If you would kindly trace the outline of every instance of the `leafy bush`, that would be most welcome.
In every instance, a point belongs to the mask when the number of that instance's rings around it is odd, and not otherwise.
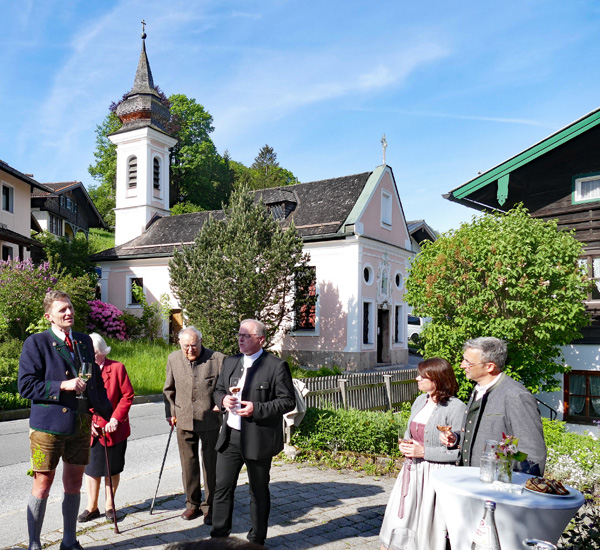
[[[170,309],[169,298],[166,293],[162,294],[159,301],[149,303],[142,288],[134,282],[132,286],[132,293],[137,302],[142,306],[142,314],[138,319],[138,327],[143,336],[151,341],[163,337],[163,324],[169,321]]]
[[[44,330],[45,325],[39,323],[43,316],[43,300],[46,293],[51,290],[58,290],[66,292],[70,295],[75,311],[75,330],[81,330],[85,325],[89,308],[87,301],[93,297],[94,289],[94,283],[87,274],[77,278],[70,275],[46,262],[37,266],[29,259],[25,260],[0,261],[0,319],[2,319],[0,330],[9,335],[24,340],[28,333],[30,325],[37,328],[33,330]]]
[[[397,414],[365,411],[328,408],[324,409],[308,408],[305,417],[297,430],[292,437],[292,443],[298,447],[316,450],[345,451],[383,455],[394,457],[399,456],[398,444],[398,433],[404,431],[407,419],[406,412]]]
[[[568,432],[564,422],[554,421],[543,419],[544,429],[544,435],[548,451],[546,470],[547,474],[568,484],[584,492],[595,492],[600,479],[600,441],[589,436]]]
[[[127,328],[122,318],[123,313],[114,305],[97,300],[89,301],[90,311],[87,328],[90,331],[96,331],[108,337],[113,337],[120,340],[124,340],[128,339]]]
[[[6,410],[24,407],[28,407],[29,401],[18,396],[17,384],[19,359],[22,347],[22,342],[18,339],[0,335],[0,410]]]
[[[94,286],[97,280],[97,276],[94,265],[89,258],[92,253],[90,249],[90,244],[82,232],[78,232],[77,236],[72,241],[64,237],[57,237],[47,231],[45,231],[35,237],[44,244],[43,253],[44,259],[50,262],[51,266],[59,266],[67,273],[75,277],[79,277],[87,274],[93,280]]]

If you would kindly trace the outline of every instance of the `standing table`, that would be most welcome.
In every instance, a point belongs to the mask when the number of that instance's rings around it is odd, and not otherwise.
[[[484,501],[491,500],[497,503],[495,517],[502,550],[523,550],[522,541],[527,538],[535,538],[545,540],[556,544],[569,522],[584,503],[584,496],[578,491],[565,485],[571,495],[562,497],[533,493],[524,489],[521,495],[492,490],[491,484],[482,483],[479,479],[479,467],[458,467],[440,469],[433,472],[433,481],[436,492],[436,502],[444,514],[451,544],[452,550],[470,550],[475,530],[484,514]],[[514,472],[512,484],[524,485],[530,475]]]

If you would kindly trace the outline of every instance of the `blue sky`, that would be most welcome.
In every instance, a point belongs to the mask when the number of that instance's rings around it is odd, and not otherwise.
[[[421,2],[402,0],[302,0],[106,0],[100,1],[0,0],[3,28],[0,38],[0,159],[43,182],[78,180],[94,183],[86,169],[93,160],[95,129],[106,115],[109,104],[131,89],[141,46],[141,18],[147,20],[147,50],[155,82],[168,95],[179,92],[196,99],[214,118],[213,140],[221,154],[228,150],[231,157],[249,166],[264,143],[274,147],[280,163],[304,182],[365,172],[382,163],[381,135],[385,132],[388,144],[386,162],[392,166],[407,219],[425,219],[436,229],[443,232],[469,220],[475,212],[445,200],[440,196],[519,152],[600,106],[600,39],[600,4],[591,0],[519,1],[425,0]]]

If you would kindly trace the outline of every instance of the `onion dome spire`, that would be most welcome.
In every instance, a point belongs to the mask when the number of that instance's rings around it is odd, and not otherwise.
[[[142,41],[142,47],[133,86],[131,90],[117,108],[116,113],[123,124],[119,132],[126,131],[146,126],[152,126],[164,132],[166,131],[165,126],[170,117],[170,110],[163,105],[154,83],[146,51],[145,42],[146,37],[145,28],[146,23],[142,19],[143,31],[141,35]]]

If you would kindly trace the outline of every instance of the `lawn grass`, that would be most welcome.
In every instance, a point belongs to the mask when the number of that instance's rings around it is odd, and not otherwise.
[[[168,345],[159,340],[152,342],[140,340],[121,341],[107,338],[107,342],[112,348],[109,358],[124,364],[132,383],[136,395],[149,395],[162,393],[165,378],[167,358],[170,353],[180,348],[174,345]]]

